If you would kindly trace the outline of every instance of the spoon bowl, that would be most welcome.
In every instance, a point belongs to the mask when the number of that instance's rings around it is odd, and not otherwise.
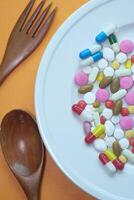
[[[1,144],[3,153],[8,165],[21,185],[25,192],[28,199],[29,200],[39,200],[39,194],[43,170],[44,162],[45,155],[44,148],[39,132],[37,125],[32,117],[27,113],[21,110],[14,110],[10,112],[6,114],[6,115],[3,119],[1,124],[0,139]]]

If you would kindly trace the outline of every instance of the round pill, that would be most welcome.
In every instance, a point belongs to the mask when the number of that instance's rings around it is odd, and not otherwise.
[[[105,89],[98,89],[96,93],[96,99],[100,101],[100,102],[104,102],[109,99],[109,92]]]
[[[111,108],[111,110],[114,106],[114,102],[112,100],[108,100],[105,102],[105,106],[108,108]]]
[[[134,125],[134,122],[132,118],[128,116],[124,116],[126,117],[121,117],[120,121],[120,125],[122,129],[127,130],[132,129]]]
[[[111,119],[112,123],[114,124],[118,124],[120,120],[119,116],[113,116]]]
[[[107,67],[108,65],[107,59],[106,61],[103,57],[102,59],[98,61],[98,67],[101,69],[103,69]]]
[[[120,80],[120,87],[123,89],[128,89],[132,87],[133,85],[133,79],[131,77],[127,76],[125,77],[121,77]]]
[[[134,45],[132,41],[128,40],[124,40],[120,43],[119,47],[120,45],[120,50],[124,53],[129,53],[133,51],[134,47]]]
[[[87,84],[88,82],[88,75],[82,71],[78,71],[80,72],[77,72],[74,79],[76,84],[76,85],[81,86],[83,86]]]
[[[107,145],[107,146],[111,148],[113,144],[116,140],[114,137],[107,137],[106,139],[105,137],[105,141]]]
[[[99,138],[95,140],[93,144],[94,144],[95,149],[100,152],[102,152],[106,150],[107,148],[106,142],[102,139]]]
[[[116,60],[114,60],[111,65],[114,70],[115,70],[119,69],[120,65],[120,63]]]
[[[115,128],[114,124],[109,120],[108,119],[105,123],[106,132],[107,136],[112,136],[114,132]]]
[[[111,67],[106,67],[104,70],[104,74],[106,77],[110,77],[114,75],[114,69]]]
[[[131,62],[134,63],[134,55],[132,55],[131,58]]]
[[[127,93],[124,99],[125,99],[125,102],[129,105],[134,105],[134,92],[132,91],[131,91]]]
[[[89,92],[84,95],[84,99],[87,104],[91,104],[94,103],[95,99],[95,94],[93,92]]]
[[[127,149],[129,147],[129,143],[128,139],[124,138],[120,139],[122,140],[119,140],[120,147],[123,149]]]
[[[102,114],[106,119],[110,119],[112,117],[112,113],[113,114],[111,109],[105,108],[102,113]]]
[[[129,115],[129,111],[128,108],[123,107],[120,112],[122,116],[128,116]]]
[[[124,53],[121,52],[117,54],[116,59],[119,63],[124,64],[122,63],[126,62],[127,58],[127,55]]]
[[[115,57],[114,54],[114,52],[111,48],[105,47],[103,49],[103,57],[108,61],[113,61]]]
[[[118,128],[116,128],[114,132],[114,137],[118,140],[124,137],[124,131],[122,129]]]

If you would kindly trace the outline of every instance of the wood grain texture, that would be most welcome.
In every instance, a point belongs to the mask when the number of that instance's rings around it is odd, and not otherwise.
[[[57,29],[68,16],[83,4],[87,1],[85,0],[53,0],[54,5],[52,8],[57,5],[59,9],[55,20],[45,39],[40,46],[23,64],[12,73],[1,87],[0,90],[0,122],[6,113],[13,109],[22,109],[30,112],[34,114],[34,86],[36,74],[40,60],[44,50],[48,43],[50,39]],[[93,198],[83,192],[72,183],[68,179],[58,168],[52,160],[48,154],[47,156],[47,162],[45,175],[43,179],[42,191],[41,195],[43,200],[91,200],[95,200]],[[17,19],[24,8],[28,2],[28,0],[0,0],[0,24],[1,28],[0,35],[1,42],[0,47],[0,60],[1,62],[9,35]],[[18,200],[25,200],[26,198],[22,190],[14,177],[8,168],[1,151],[0,149],[0,200],[7,200],[11,199]],[[37,0],[35,7],[41,1]],[[48,0],[46,1],[46,5],[51,2]]]

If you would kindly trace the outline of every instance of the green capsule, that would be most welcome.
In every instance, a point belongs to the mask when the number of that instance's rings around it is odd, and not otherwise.
[[[111,34],[108,38],[111,45],[118,42],[117,39],[116,35],[115,34]]]
[[[100,114],[103,112],[103,107],[101,106],[97,108],[94,110]]]

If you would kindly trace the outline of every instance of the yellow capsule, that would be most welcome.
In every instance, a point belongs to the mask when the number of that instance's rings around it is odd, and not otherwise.
[[[128,59],[125,63],[125,68],[129,69],[133,66],[132,65],[131,59]]]
[[[134,114],[134,106],[128,106],[128,109],[130,114]]]
[[[116,60],[114,60],[111,65],[113,69],[116,69],[114,70],[119,69],[120,65],[120,63]]]
[[[98,81],[102,81],[104,78],[104,73],[103,72],[99,72],[96,80]]]
[[[95,100],[94,104],[93,102],[93,107],[96,108],[98,108],[100,106],[100,102],[97,100]]]
[[[108,157],[110,161],[113,161],[117,158],[115,154],[109,149],[108,148],[105,152],[104,150],[104,154]]]
[[[125,164],[127,162],[127,158],[123,155],[120,155],[119,158],[120,161]]]
[[[106,133],[104,133],[98,138],[104,139],[106,135]]]
[[[105,130],[105,126],[101,124],[99,124],[92,132],[95,137],[97,138],[104,134]]]
[[[129,139],[130,138],[134,137],[134,130],[129,130],[125,132],[125,137]]]

